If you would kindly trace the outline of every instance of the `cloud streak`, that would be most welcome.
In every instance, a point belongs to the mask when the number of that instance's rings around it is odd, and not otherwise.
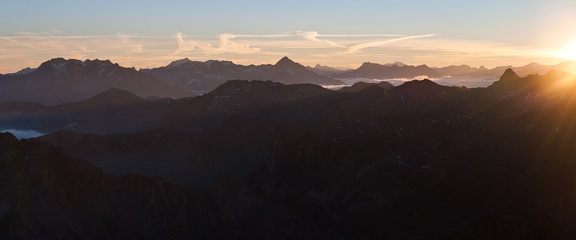
[[[218,37],[219,43],[219,47],[214,47],[211,42],[203,41],[185,41],[182,33],[177,33],[176,37],[178,42],[178,49],[172,55],[178,55],[183,53],[187,53],[191,51],[198,50],[202,51],[203,54],[209,54],[232,53],[245,54],[256,53],[260,52],[260,48],[255,48],[246,43],[239,43],[232,40],[238,36],[231,34],[220,34]]]
[[[327,40],[322,40],[317,37],[320,37],[321,35],[317,33],[319,32],[307,31],[309,32],[300,31],[296,33],[296,34],[307,40],[320,43],[325,44],[330,47],[343,48],[345,48],[346,47],[336,42]]]
[[[356,67],[363,62],[367,61],[383,63],[401,61],[411,64],[426,64],[440,66],[455,64],[483,65],[504,63],[507,65],[522,61],[526,63],[542,59],[552,61],[559,58],[553,54],[562,51],[562,46],[545,48],[532,46],[509,46],[496,42],[483,42],[441,38],[435,34],[417,35],[385,34],[324,34],[314,31],[299,31],[275,34],[241,34],[225,33],[214,35],[187,35],[182,32],[164,36],[143,36],[118,33],[114,35],[68,35],[56,29],[45,32],[33,33],[29,32],[14,34],[10,36],[0,36],[0,73],[15,72],[25,67],[35,67],[46,60],[56,57],[83,59],[109,59],[124,66],[141,68],[156,67],[168,64],[171,61],[186,57],[190,59],[202,61],[213,59],[234,61],[238,63],[249,64],[273,63],[283,56],[288,56],[304,64],[313,65],[317,63],[339,67]]]
[[[409,36],[395,38],[381,41],[376,41],[363,43],[351,46],[350,46],[346,52],[346,54],[353,54],[367,48],[383,46],[391,43],[409,39],[424,38],[430,37],[434,37],[436,35],[430,34],[427,35]]]

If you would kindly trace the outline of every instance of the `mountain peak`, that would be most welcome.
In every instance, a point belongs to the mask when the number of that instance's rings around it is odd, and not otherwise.
[[[116,65],[113,63],[109,60],[105,60],[93,59],[95,60],[86,59],[84,62],[84,64],[88,65],[89,64],[96,64],[102,66],[109,66]]]
[[[40,72],[46,71],[51,72],[55,70],[64,70],[69,67],[67,66],[71,64],[85,65],[82,61],[74,59],[65,59],[61,57],[57,58],[54,58],[45,62],[42,63],[37,69],[41,71]]]
[[[19,71],[15,73],[7,74],[8,75],[20,75],[27,74],[32,72],[37,69],[28,67],[23,69],[22,69]]]
[[[364,67],[373,66],[382,66],[381,64],[369,62],[364,62],[360,67],[360,68]]]
[[[120,89],[113,87],[105,91],[97,95],[97,96],[102,95],[111,95],[124,94],[135,95],[132,92],[125,90]]]
[[[18,144],[18,140],[14,135],[9,132],[1,133],[0,131],[0,147],[13,146],[17,146]]]
[[[401,67],[408,66],[408,65],[402,62],[397,61],[393,63],[388,63],[383,66],[396,66]]]
[[[286,56],[285,56],[276,63],[275,66],[288,66],[299,65],[299,64],[293,61],[289,58]]]
[[[520,79],[520,78],[511,68],[507,68],[501,77],[500,77],[499,81],[507,81]]]
[[[570,79],[574,79],[575,77],[575,76],[567,72],[560,70],[552,69],[545,74],[544,77],[554,79],[565,79],[563,80]]]
[[[187,63],[189,63],[192,61],[187,58],[182,59],[171,62],[169,65],[167,65],[168,68],[173,67],[177,67]]]
[[[408,81],[404,83],[397,87],[398,89],[411,88],[416,88],[431,89],[442,86],[437,83],[428,79],[425,79],[421,80],[414,80]]]
[[[129,91],[116,88],[112,88],[100,93],[93,97],[85,101],[90,103],[99,105],[100,104],[130,104],[144,101],[144,99],[140,97]]]
[[[394,86],[388,82],[384,81],[382,81],[378,83],[369,83],[360,81],[355,83],[351,86],[344,87],[341,89],[337,91],[342,92],[357,92],[362,91],[369,88],[378,87],[384,89],[390,89],[394,88]]]

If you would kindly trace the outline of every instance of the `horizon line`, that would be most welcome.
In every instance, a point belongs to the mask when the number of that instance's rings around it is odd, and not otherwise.
[[[109,61],[114,64],[117,64],[122,67],[127,68],[133,68],[138,70],[165,67],[174,62],[186,59],[193,62],[223,61],[231,62],[237,65],[245,66],[256,65],[274,65],[281,59],[285,57],[303,66],[313,68],[317,65],[338,69],[354,70],[359,68],[363,64],[369,63],[381,65],[393,65],[397,63],[401,63],[410,66],[421,66],[423,65],[432,68],[441,68],[453,66],[467,66],[473,68],[479,68],[484,67],[488,69],[494,69],[504,67],[524,67],[533,64],[538,64],[544,66],[554,66],[569,62],[576,62],[576,60],[571,60],[569,59],[552,64],[544,64],[534,61],[518,66],[510,65],[500,65],[492,67],[485,67],[485,65],[481,65],[477,67],[465,63],[448,65],[439,67],[437,66],[431,66],[425,63],[421,64],[414,64],[398,61],[384,63],[369,61],[365,61],[359,64],[354,64],[359,66],[357,67],[348,67],[328,65],[318,63],[311,65],[303,64],[287,56],[285,56],[274,62],[270,63],[250,63],[248,64],[238,63],[233,60],[223,59],[192,60],[188,57],[181,58],[174,60],[172,60],[167,64],[154,67],[143,67],[129,66],[113,60],[109,58],[87,58],[83,60],[79,58],[67,58],[62,56],[60,57],[55,57],[42,61],[37,67],[27,66],[11,72],[0,73],[0,75],[5,75],[14,74],[25,69],[36,69],[44,63],[57,59],[71,60],[86,61],[93,61],[97,60],[102,61]]]

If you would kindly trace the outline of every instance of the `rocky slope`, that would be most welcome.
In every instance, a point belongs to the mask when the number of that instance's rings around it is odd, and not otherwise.
[[[80,160],[69,157],[60,150],[43,142],[28,140],[19,141],[12,135],[2,133],[0,137],[0,206],[0,238],[5,239],[157,239],[161,238],[184,239],[196,238],[209,239],[268,239],[291,238],[313,238],[320,236],[337,235],[328,231],[317,228],[317,224],[301,225],[293,223],[308,221],[272,202],[268,201],[232,178],[225,176],[220,177],[208,188],[200,190],[189,189],[166,183],[158,178],[130,175],[119,178],[105,174],[99,169]]]
[[[104,216],[105,222],[124,238],[133,237],[125,232],[154,234],[160,232],[178,237],[253,239],[305,238],[360,239],[551,239],[569,239],[574,237],[576,220],[570,212],[575,208],[572,189],[575,152],[571,149],[576,135],[575,107],[576,79],[571,75],[554,71],[542,76],[534,75],[522,78],[510,69],[493,85],[483,90],[441,86],[429,80],[412,81],[390,89],[372,85],[352,92],[340,93],[309,84],[293,85],[259,81],[229,81],[207,95],[171,102],[146,132],[101,136],[62,132],[40,138],[63,148],[65,152],[93,163],[118,176],[112,177],[37,140],[18,141],[4,135],[3,161],[6,167],[1,176],[18,180],[2,181],[3,200],[18,195],[35,202],[50,198],[32,194],[44,192],[56,199],[63,194],[67,200],[63,205],[51,200],[30,205],[39,207],[23,214],[15,210],[4,210],[0,229],[15,234],[37,233],[46,229],[46,235],[85,238],[94,231],[84,225],[99,227],[95,216]],[[23,185],[38,174],[49,179],[72,175],[70,179],[48,181],[47,185]],[[12,174],[34,166],[36,162],[47,163],[38,167],[46,171],[30,171],[18,178]],[[27,209],[16,204],[23,199],[1,201],[8,202],[3,209]],[[177,186],[155,178],[133,176],[130,171],[163,177]],[[16,194],[3,189],[26,189],[29,195]],[[195,184],[199,189],[184,189],[179,184]],[[88,201],[88,205],[75,204],[78,199]],[[61,221],[54,215],[73,220]],[[89,189],[77,193],[70,189]],[[12,226],[36,226],[18,229]],[[24,162],[15,166],[10,162]]]

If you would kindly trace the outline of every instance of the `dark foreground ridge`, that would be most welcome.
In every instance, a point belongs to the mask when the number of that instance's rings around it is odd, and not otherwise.
[[[82,102],[49,107],[20,103],[0,104],[3,124],[18,124],[27,130],[36,126],[59,131],[36,139],[19,141],[9,134],[0,135],[0,236],[25,238],[98,239],[106,238],[143,239],[172,238],[231,239],[571,239],[576,233],[576,191],[574,187],[576,127],[576,78],[558,71],[521,78],[510,69],[500,80],[488,88],[474,89],[441,86],[429,80],[413,81],[391,88],[370,84],[348,92],[331,91],[312,84],[286,85],[269,81],[229,81],[207,94],[193,98],[148,100],[114,89]],[[90,121],[99,116],[107,116],[112,120]],[[130,133],[122,132],[120,126],[132,126]]]

